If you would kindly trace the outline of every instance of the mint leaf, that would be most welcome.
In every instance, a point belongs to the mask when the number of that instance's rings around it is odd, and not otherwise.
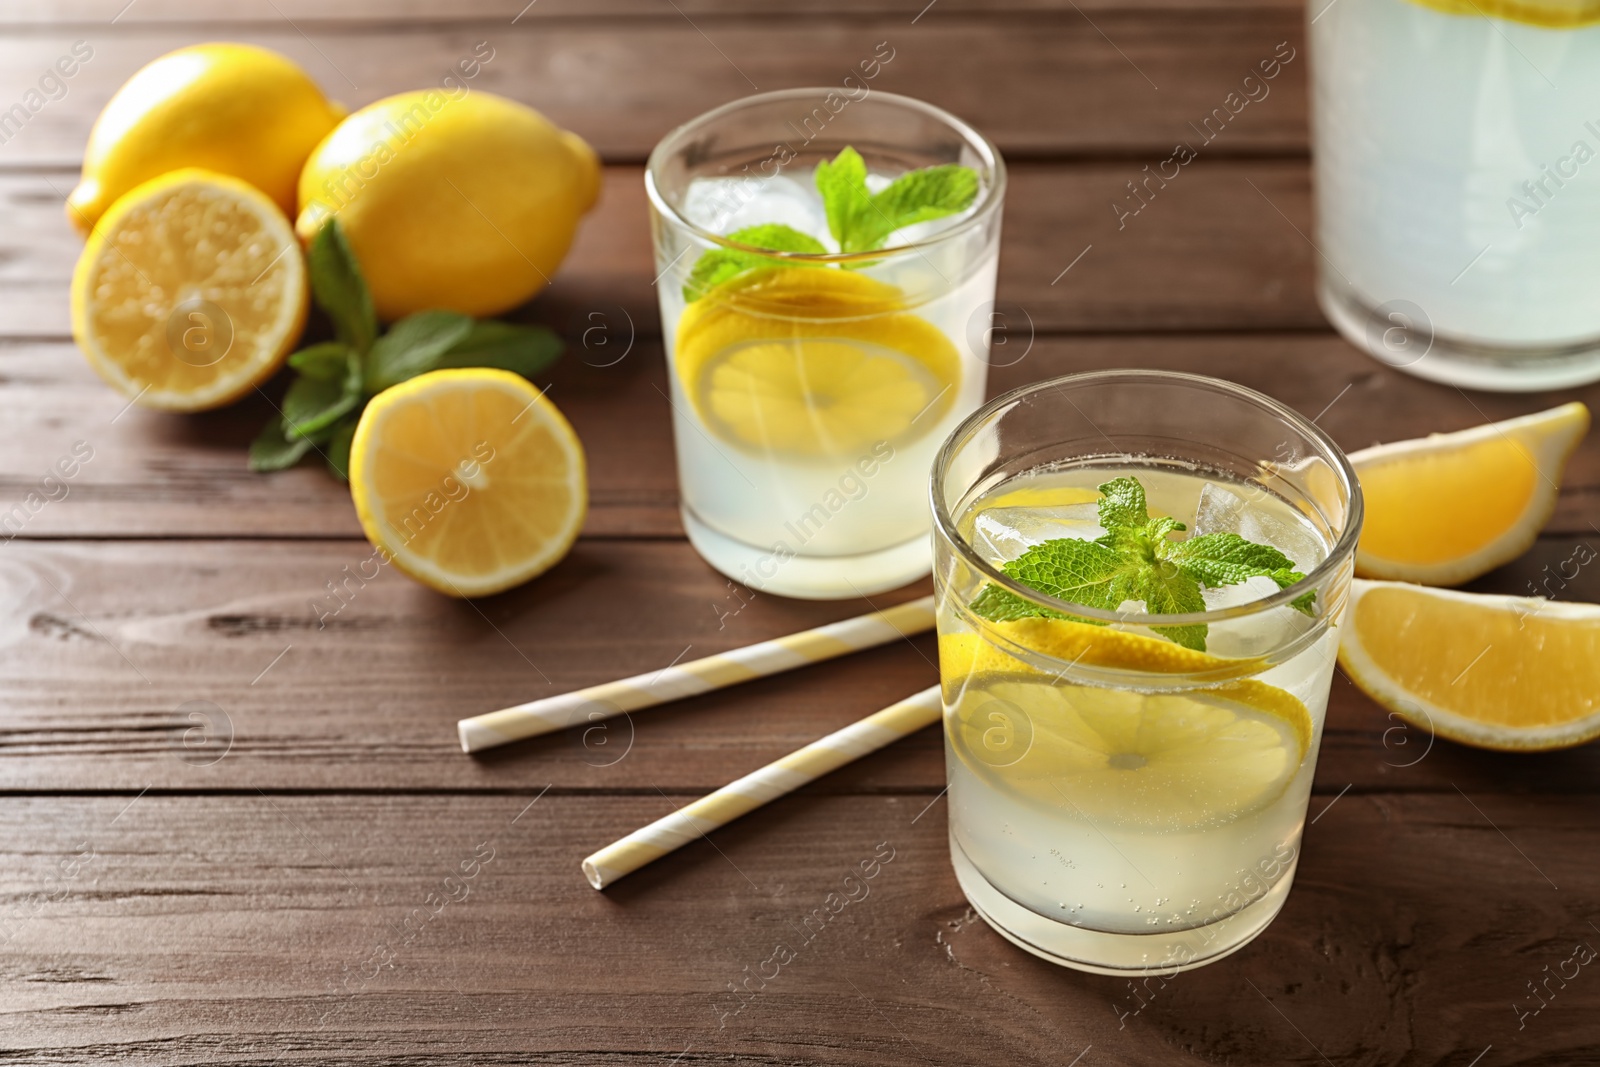
[[[866,243],[867,230],[862,221],[863,216],[873,210],[871,194],[866,183],[867,170],[864,160],[854,148],[847,146],[831,161],[820,161],[815,168],[814,182],[822,198],[830,232],[843,252],[867,251],[879,246]]]
[[[291,354],[287,361],[290,366],[305,376],[322,379],[342,379],[347,372],[350,350],[348,345],[336,341],[316,344]]]
[[[429,310],[412,314],[396,322],[385,335],[375,341],[367,355],[365,381],[367,392],[374,394],[435,368],[443,355],[467,336],[473,325],[471,317],[457,312],[441,310]]]
[[[774,266],[774,261],[766,257],[729,248],[716,248],[703,253],[696,261],[683,288],[685,302],[693,302],[711,289],[749,270]],[[750,246],[781,252],[791,252],[822,255],[829,251],[818,240],[785,224],[759,224],[736,231],[728,235],[729,239]],[[810,266],[823,266],[819,264],[791,264]]]
[[[970,604],[971,609],[979,616],[990,621],[1004,622],[1033,617],[1073,618],[1065,614],[1035,604],[999,586],[988,584]],[[1094,620],[1077,618],[1077,621],[1103,625]]]
[[[872,197],[866,210],[860,212],[855,219],[857,230],[854,241],[863,251],[882,247],[892,233],[909,226],[959,213],[971,205],[976,198],[980,184],[976,171],[953,163],[911,171],[902,175]]]
[[[282,419],[276,416],[263,429],[251,445],[249,451],[249,468],[257,473],[285,469],[294,465],[312,448],[312,442],[306,438],[289,439],[286,435]]]
[[[868,252],[883,247],[895,230],[962,211],[975,201],[981,182],[973,169],[952,163],[907,172],[873,195],[868,186],[866,162],[853,147],[847,146],[832,160],[819,161],[814,172],[815,185],[822,200],[829,231],[842,253]],[[771,259],[750,253],[720,248],[703,253],[694,264],[682,290],[686,302],[693,302],[715,287],[751,269],[774,265]],[[829,250],[811,236],[783,224],[771,223],[746,227],[728,236],[739,243],[773,251],[824,254]],[[826,264],[794,264],[821,267]]]
[[[1187,530],[1185,524],[1168,516],[1150,517],[1145,490],[1137,478],[1123,475],[1100,485],[1099,520],[1106,533],[1092,542],[1062,537],[1035,545],[1002,568],[1009,577],[1042,594],[1093,608],[1116,610],[1124,601],[1143,601],[1146,614],[1155,616],[1204,612],[1207,606],[1200,589],[1235,584],[1257,576],[1270,577],[1283,589],[1305,579],[1283,552],[1232,533],[1217,533],[1173,541],[1170,535]],[[1076,618],[1034,603],[999,586],[987,585],[969,605],[982,618],[999,622],[1031,617]],[[1207,624],[1152,625],[1152,630],[1184,647],[1205,652]],[[1292,607],[1314,616],[1314,590],[1294,599]]]
[[[366,352],[377,335],[377,321],[370,293],[337,218],[333,217],[325,223],[312,239],[307,255],[308,268],[312,292],[317,304],[328,314],[334,325],[337,338],[362,353]]]
[[[1210,587],[1235,584],[1256,576],[1270,577],[1282,589],[1302,581],[1305,575],[1295,569],[1295,563],[1276,548],[1250,541],[1235,533],[1222,532],[1195,537],[1175,544],[1169,557],[1183,570]],[[1308,615],[1314,615],[1315,590],[1293,600],[1290,606]]]
[[[1098,504],[1098,515],[1101,526],[1110,532],[1119,528],[1144,526],[1149,520],[1146,495],[1141,483],[1135,477],[1123,476],[1102,484],[1098,488],[1102,496]]]
[[[1176,614],[1206,611],[1206,605],[1197,580],[1181,569],[1159,566],[1141,568],[1137,582],[1128,590],[1125,599],[1143,601],[1146,613],[1151,615]],[[1205,651],[1208,626],[1203,623],[1172,626],[1151,626],[1154,631],[1182,646],[1197,651]]]
[[[562,354],[565,346],[560,337],[546,327],[521,325],[490,320],[473,323],[466,335],[446,352],[437,362],[438,368],[461,367],[489,367],[510,371],[529,379],[544,370]]]
[[[303,374],[297,377],[286,392],[282,407],[282,421],[288,438],[309,438],[315,440],[318,433],[358,407],[364,399],[360,363],[353,350],[347,350],[346,370],[342,377],[319,378]]]
[[[1057,598],[1090,607],[1114,611],[1125,598],[1118,595],[1118,589],[1133,577],[1137,565],[1114,550],[1096,542],[1069,538],[1050,541],[1032,547],[1002,568],[1009,576],[1038,591]]]

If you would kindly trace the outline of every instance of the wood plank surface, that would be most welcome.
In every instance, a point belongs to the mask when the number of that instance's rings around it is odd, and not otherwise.
[[[469,758],[459,751],[454,723],[460,717],[661,667],[870,610],[870,604],[798,602],[734,591],[681,541],[585,541],[549,575],[521,589],[472,604],[446,599],[378,566],[365,542],[18,542],[0,554],[6,613],[0,655],[0,791],[123,789],[509,790],[550,781],[567,790],[703,793],[936,681],[936,647],[928,636],[621,719]],[[1507,757],[1442,742],[1383,713],[1338,674],[1318,769],[1318,790],[1490,791],[1600,792],[1600,745],[1540,756]],[[1544,581],[1557,599],[1600,601],[1600,569],[1580,566],[1569,584],[1558,573],[1600,551],[1599,534],[1586,540],[1552,539],[1476,588],[1529,595]],[[821,787],[831,792],[936,791],[945,784],[942,742],[934,730],[832,777]],[[884,605],[928,589],[924,584],[872,602]]]
[[[457,0],[445,18],[432,0],[349,0],[333,5],[315,0],[239,0],[198,9],[194,0],[65,0],[5,0],[0,5],[0,25],[25,26],[103,25],[114,20],[119,24],[208,22],[240,25],[252,31],[257,23],[332,24],[346,26],[480,22],[495,23],[604,18],[664,18],[663,5],[655,0],[540,0],[535,4],[505,0]],[[1299,12],[1306,6],[1299,0],[937,0],[938,12],[990,16],[1133,10],[1152,12],[1225,10]],[[671,17],[729,17],[770,22],[855,15],[898,16],[909,21],[935,8],[925,0],[793,0],[782,5],[755,5],[742,0],[674,0],[682,16],[666,10]]]
[[[1136,216],[1123,218],[1111,210],[1114,198],[1132,204],[1124,183],[1140,176],[1143,162],[1021,165],[1013,169],[1007,197],[998,300],[1025,313],[1038,331],[1262,330],[1327,330],[1312,293],[1315,251],[1302,234],[1310,232],[1309,173],[1304,162],[1210,160],[1200,157]],[[600,205],[582,225],[577,243],[550,290],[526,309],[525,316],[564,327],[577,338],[601,315],[619,332],[657,334],[659,320],[641,167],[608,167]],[[67,287],[82,244],[64,217],[62,204],[76,177],[68,171],[0,175],[0,201],[14,225],[0,235],[0,337],[70,337]]]
[[[1132,982],[1054,968],[1007,945],[966,907],[949,867],[944,806],[920,797],[792,797],[597,894],[581,880],[577,862],[594,847],[676,805],[671,798],[542,796],[536,787],[513,797],[274,796],[23,798],[0,805],[0,893],[4,896],[6,1001],[0,1011],[0,1056],[31,1064],[227,1064],[610,1063],[1051,1064],[1467,1064],[1493,1047],[1488,1063],[1592,1064],[1600,985],[1583,969],[1519,1027],[1514,1006],[1539,1007],[1527,990],[1600,937],[1591,925],[1600,886],[1593,815],[1557,798],[1452,792],[1434,796],[1344,796],[1308,829],[1294,889],[1276,922],[1229,962],[1196,973]],[[832,917],[801,926],[873,856],[890,856]],[[763,987],[757,970],[782,942],[796,953]],[[727,989],[751,976],[744,1004]]]
[[[0,520],[22,505],[26,520],[3,528],[22,537],[355,537],[360,535],[346,489],[313,465],[266,477],[245,469],[244,448],[273,412],[263,397],[220,412],[188,417],[132,408],[100,383],[70,342],[14,342],[0,346]],[[1267,393],[1315,419],[1346,449],[1470,427],[1579,399],[1600,411],[1600,386],[1534,395],[1470,393],[1419,380],[1383,366],[1332,335],[1281,334],[1029,337],[1025,317],[1008,311],[1006,331],[990,373],[990,395],[1046,377],[1110,367],[1149,367],[1223,376]],[[616,324],[606,345],[574,327],[567,357],[545,380],[553,400],[573,422],[589,453],[591,486],[589,537],[680,537],[665,363],[658,340],[639,337],[627,348],[626,318],[613,310],[590,322]],[[1600,522],[1600,446],[1591,440],[1573,455],[1549,533],[1591,536]],[[54,464],[82,440],[94,456],[54,493],[60,498],[28,508]]]
[[[795,602],[733,590],[682,541],[641,162],[664,132],[710,107],[761,89],[836,83],[885,41],[894,53],[870,86],[947,106],[995,138],[1011,162],[991,393],[1071,371],[1142,365],[1219,375],[1267,392],[1313,418],[1346,448],[1466,427],[1576,399],[1600,406],[1600,387],[1514,397],[1423,383],[1375,363],[1330,332],[1314,300],[1304,21],[1322,0],[584,0],[237,0],[0,0],[0,113],[21,100],[75,40],[95,53],[0,149],[0,617],[0,1064],[1045,1064],[1600,1065],[1600,983],[1546,979],[1583,944],[1600,945],[1599,745],[1529,757],[1479,752],[1404,726],[1335,675],[1297,883],[1281,916],[1253,945],[1202,973],[1134,983],[1050,967],[1001,940],[967,907],[948,864],[942,738],[926,729],[596,894],[577,871],[582,856],[705,791],[936,679],[928,635],[817,667],[470,758],[455,743],[457,717],[749,643],[864,610],[868,604]],[[470,86],[529,102],[595,144],[607,160],[603,197],[552,289],[517,314],[567,335],[569,355],[540,383],[576,426],[589,454],[593,501],[585,534],[568,560],[526,587],[472,604],[443,598],[371,563],[344,488],[313,466],[264,478],[246,472],[242,455],[284,382],[234,408],[188,418],[129,408],[91,374],[70,340],[66,286],[81,245],[61,215],[92,120],[116,86],[148,60],[181,44],[245,39],[288,53],[347,106],[436,83],[481,40],[495,51]],[[1600,567],[1559,576],[1600,547],[1600,445],[1574,455],[1552,522],[1532,552],[1472,588],[1600,602]],[[882,844],[894,860],[758,993],[731,993]],[[1211,144],[1192,130],[1283,40],[1296,58]],[[1200,154],[1133,216],[1127,188],[1181,139]],[[79,441],[93,454],[70,479],[45,479]],[[927,591],[927,582],[875,599],[881,605]]]
[[[494,52],[468,87],[513,96],[581,135],[611,161],[642,161],[662,134],[708,109],[760,90],[840,84],[886,42],[888,60],[867,88],[911,95],[955,111],[1015,156],[1153,153],[1152,165],[1170,153],[1174,137],[1194,138],[1188,123],[1200,124],[1283,41],[1296,55],[1216,139],[1216,153],[1304,153],[1306,146],[1304,59],[1300,11],[1280,5],[1186,5],[1159,14],[1103,6],[1092,19],[1070,8],[1021,16],[934,11],[914,24],[902,12],[819,19],[789,10],[782,19],[680,15],[662,2],[648,18],[619,20],[614,16],[509,22],[516,9],[507,2],[504,19],[333,27],[275,17],[249,27],[90,23],[69,27],[16,25],[0,41],[0,111],[19,100],[75,41],[84,40],[95,53],[0,149],[6,165],[77,165],[94,118],[114,90],[149,60],[185,44],[233,35],[282,52],[303,65],[329,95],[354,108],[397,92],[434,86],[485,40]]]

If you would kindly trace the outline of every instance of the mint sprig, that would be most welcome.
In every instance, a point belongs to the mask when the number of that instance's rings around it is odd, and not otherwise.
[[[1235,533],[1214,533],[1174,541],[1170,535],[1187,530],[1185,524],[1169,517],[1150,517],[1143,485],[1135,477],[1123,476],[1100,485],[1099,522],[1106,534],[1092,541],[1062,537],[1036,545],[1002,567],[1007,576],[1047,596],[1111,612],[1127,601],[1143,601],[1147,615],[1178,614],[1206,611],[1201,588],[1237,584],[1257,575],[1272,578],[1281,589],[1305,579],[1279,549],[1250,541]],[[1045,608],[991,583],[969,605],[978,616],[998,622],[1034,617],[1064,618],[1100,625],[1104,623]],[[1207,624],[1152,626],[1152,630],[1184,647],[1205,652]],[[1291,606],[1308,615],[1314,615],[1315,591],[1296,597]]]
[[[365,403],[379,392],[425,372],[448,367],[492,367],[531,377],[553,362],[564,349],[560,339],[548,328],[477,319],[453,311],[427,310],[402,318],[381,335],[372,300],[358,263],[335,217],[324,224],[313,239],[307,254],[313,298],[332,320],[336,340],[315,344],[291,354],[287,363],[297,374],[287,390],[278,417],[267,424],[250,447],[249,468],[258,473],[292,467],[314,448],[322,454],[333,476],[346,480],[351,440]]]
[[[815,170],[815,183],[821,197],[831,236],[842,253],[868,252],[882,248],[896,231],[915,224],[959,213],[975,202],[981,184],[975,170],[954,163],[919,169],[903,174],[877,193],[869,191],[865,161],[853,147],[846,146],[832,161],[820,161]],[[696,261],[683,288],[685,300],[693,302],[711,289],[749,270],[773,266],[770,258],[733,249],[718,248],[705,252]],[[749,246],[777,252],[824,254],[829,251],[818,239],[784,224],[770,223],[747,227],[728,235],[731,240]]]

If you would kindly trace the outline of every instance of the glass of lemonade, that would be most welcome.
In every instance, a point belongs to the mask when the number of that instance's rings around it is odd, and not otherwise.
[[[932,497],[952,861],[969,903],[1002,935],[1046,960],[1097,973],[1175,972],[1221,958],[1258,934],[1283,906],[1296,866],[1362,513],[1359,483],[1341,451],[1319,428],[1268,397],[1224,381],[1155,371],[1109,371],[1050,380],[1003,395],[968,418],[944,444],[933,469]]]
[[[684,524],[691,543],[715,569],[754,588],[789,596],[824,599],[866,595],[905,584],[929,571],[930,547],[923,493],[935,450],[954,425],[983,402],[1006,170],[994,146],[965,123],[928,104],[859,87],[854,90],[803,89],[762,94],[711,111],[669,134],[652,152],[647,176]],[[878,195],[899,178],[926,168],[966,181],[959,209],[925,220]],[[857,155],[865,169],[863,195],[830,202],[820,190],[818,174],[846,154]],[[834,216],[841,212],[878,236],[864,246]],[[774,251],[764,235],[777,230],[792,251]],[[885,233],[891,217],[909,224]]]
[[[1308,0],[1313,85],[1312,116],[1321,303],[1330,320],[1351,342],[1405,371],[1462,386],[1506,390],[1542,390],[1600,379],[1600,199],[1600,6],[1586,0]]]

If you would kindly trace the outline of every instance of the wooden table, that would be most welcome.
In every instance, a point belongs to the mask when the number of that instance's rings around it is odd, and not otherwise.
[[[1054,968],[1012,948],[973,916],[947,862],[941,740],[927,730],[596,894],[577,869],[590,850],[779,755],[934,680],[927,638],[623,720],[601,733],[546,738],[471,760],[456,745],[456,718],[854,614],[863,605],[785,602],[732,589],[688,548],[679,525],[641,176],[647,150],[672,125],[756,89],[837,82],[882,41],[894,51],[875,86],[949,107],[995,137],[1013,166],[1000,285],[1008,330],[992,390],[1092,367],[1151,366],[1220,374],[1272,394],[1319,421],[1346,447],[1476,425],[1600,390],[1523,397],[1466,393],[1387,370],[1332,334],[1313,303],[1303,11],[1289,0],[795,0],[779,7],[712,0],[476,0],[384,4],[371,0],[5,0],[0,9],[0,109],[16,101],[78,39],[94,56],[0,151],[0,510],[51,489],[0,555],[0,1063],[974,1063],[1600,1064],[1600,973],[1550,980],[1578,943],[1600,945],[1599,747],[1525,757],[1476,752],[1408,730],[1336,677],[1298,880],[1284,913],[1252,946],[1210,969],[1141,985]],[[532,103],[594,143],[608,161],[604,196],[553,290],[525,313],[574,339],[549,386],[590,450],[594,499],[586,534],[566,563],[523,589],[475,603],[451,602],[386,571],[318,625],[326,591],[369,556],[344,488],[313,467],[264,478],[244,470],[244,448],[268,412],[262,402],[188,419],[129,407],[94,378],[68,336],[67,281],[79,244],[62,217],[90,122],[118,84],[156,54],[209,38],[251,40],[285,51],[350,106],[436,81],[480,40],[494,50],[476,86]],[[1535,550],[1477,587],[1523,594],[1600,536],[1600,448],[1591,440],[1573,460],[1555,517]],[[1281,75],[1136,216],[1120,220],[1109,206],[1283,42],[1294,51]],[[744,982],[881,842],[894,859],[775,979]],[[45,473],[80,440],[94,456],[61,490]],[[1600,569],[1548,588],[1561,599],[1600,600]]]

